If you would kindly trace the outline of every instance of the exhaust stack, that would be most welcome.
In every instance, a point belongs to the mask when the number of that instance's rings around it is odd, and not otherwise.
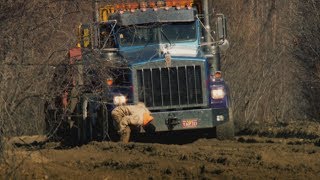
[[[210,73],[211,77],[213,77],[216,71],[220,71],[220,51],[219,46],[215,43],[213,42],[211,34],[210,20],[209,15],[209,5],[208,0],[202,0],[202,4],[204,16],[204,22],[205,30],[204,34],[205,36],[206,48],[205,50],[206,56],[210,64]]]
[[[99,20],[99,4],[97,0],[92,0],[93,16],[93,35],[94,33],[93,39],[94,37],[93,42],[93,47],[94,49],[98,48],[98,29],[97,25]]]

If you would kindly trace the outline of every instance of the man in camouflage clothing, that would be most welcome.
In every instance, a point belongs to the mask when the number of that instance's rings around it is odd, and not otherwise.
[[[130,126],[134,126],[138,127],[140,126],[144,127],[148,125],[153,119],[149,110],[147,109],[143,103],[139,103],[136,105],[129,105],[119,106],[114,109],[111,114],[113,119],[117,124],[118,128],[118,134],[119,132],[121,138],[120,140],[125,143],[129,143],[130,135],[131,131]]]

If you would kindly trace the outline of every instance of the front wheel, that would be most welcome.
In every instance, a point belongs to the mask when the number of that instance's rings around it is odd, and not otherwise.
[[[234,126],[234,122],[233,118],[232,109],[229,108],[229,121],[223,124],[216,127],[216,135],[217,139],[222,140],[233,140],[235,135]]]

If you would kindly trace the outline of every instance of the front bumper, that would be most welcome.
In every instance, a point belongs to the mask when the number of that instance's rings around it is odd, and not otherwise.
[[[168,131],[184,130],[191,129],[198,129],[209,128],[217,126],[226,122],[229,120],[229,116],[228,109],[213,109],[210,108],[206,109],[201,109],[185,110],[175,111],[157,112],[153,112],[152,115],[154,119],[152,123],[155,127],[155,132]]]

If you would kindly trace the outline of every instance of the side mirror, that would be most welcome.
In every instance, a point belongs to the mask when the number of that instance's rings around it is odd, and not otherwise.
[[[227,37],[227,21],[226,17],[222,14],[218,14],[217,16],[216,27],[217,28],[216,31],[217,39],[218,41],[223,40],[225,40]]]
[[[90,25],[84,24],[80,24],[78,28],[78,47],[90,48],[91,46],[91,29]]]

